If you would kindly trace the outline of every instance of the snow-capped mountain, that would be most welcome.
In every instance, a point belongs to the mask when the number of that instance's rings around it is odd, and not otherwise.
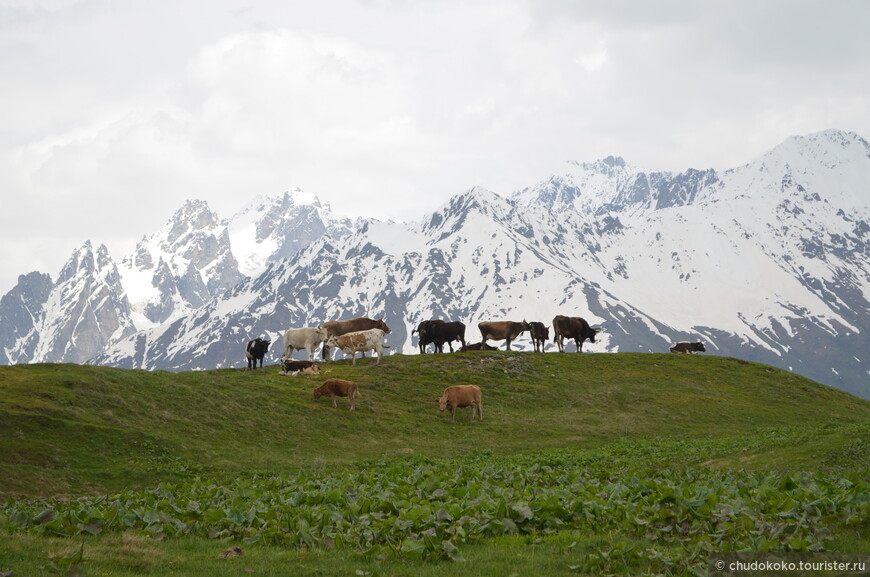
[[[194,300],[174,301],[174,312],[133,334],[111,341],[91,362],[143,368],[182,369],[244,365],[243,343],[257,336],[270,336],[274,344],[267,360],[280,357],[282,331],[289,327],[318,325],[327,320],[355,316],[383,317],[392,330],[387,339],[394,352],[415,352],[411,331],[422,319],[439,318],[464,321],[469,343],[480,339],[476,324],[484,319],[539,320],[549,325],[556,314],[581,316],[604,329],[597,343],[584,346],[589,352],[666,351],[672,340],[704,339],[708,352],[774,364],[870,399],[870,244],[870,145],[856,134],[834,130],[790,139],[753,162],[724,172],[691,170],[679,173],[641,171],[615,156],[592,163],[568,163],[565,170],[506,198],[478,187],[458,195],[419,222],[337,221],[326,207],[296,191],[277,198],[260,197],[223,223],[191,208],[178,218],[180,231],[206,230],[225,266],[209,268],[215,259],[192,263],[193,250],[148,248],[152,263],[164,262],[176,279],[195,268],[206,288],[216,275],[200,271],[235,271],[243,281],[218,286],[197,309]],[[0,303],[4,320],[7,303],[25,328],[27,313],[43,298],[37,289],[25,306],[20,285]],[[163,246],[171,235],[162,229],[145,248]],[[132,319],[142,314],[141,299],[131,298]],[[526,337],[519,338],[514,348],[532,348]]]
[[[57,281],[52,285],[46,276],[35,273],[19,279],[19,285],[4,297],[3,323],[5,341],[3,345],[6,357],[12,363],[45,362],[64,362],[83,363],[101,353],[108,343],[118,341],[137,332],[130,317],[130,306],[120,280],[118,269],[103,244],[94,249],[88,240],[81,248],[77,249],[62,270]],[[5,314],[10,310],[24,322],[16,327]],[[26,291],[31,287],[35,289],[30,294]]]

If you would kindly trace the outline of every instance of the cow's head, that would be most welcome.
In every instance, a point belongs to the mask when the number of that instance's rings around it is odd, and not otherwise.
[[[439,397],[437,400],[439,406],[439,410],[440,412],[444,412],[447,408],[447,399],[446,394],[445,396]]]
[[[591,343],[595,343],[595,339],[596,335],[602,330],[599,328],[590,328],[589,333],[589,340]]]
[[[524,319],[521,324],[521,332],[531,330],[531,328],[528,322]]]
[[[375,327],[372,328],[377,328],[383,330],[385,334],[386,333],[390,333],[390,330],[386,323],[384,322],[383,318],[380,318],[375,320]]]
[[[313,400],[316,401],[321,397],[324,393],[321,387],[320,387],[313,389]]]
[[[703,342],[699,342],[694,344],[694,347],[696,351],[701,352],[706,352],[705,346],[704,346]]]

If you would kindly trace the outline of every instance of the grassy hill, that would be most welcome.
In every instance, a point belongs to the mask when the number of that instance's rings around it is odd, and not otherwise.
[[[491,352],[386,357],[379,367],[370,360],[329,362],[321,376],[283,377],[276,366],[254,371],[231,369],[178,374],[71,365],[0,366],[0,503],[0,530],[19,565],[0,565],[0,572],[17,569],[20,574],[77,562],[79,543],[104,575],[160,574],[168,562],[181,574],[238,575],[240,565],[216,564],[215,550],[236,542],[246,548],[248,572],[270,574],[292,563],[296,574],[511,574],[635,574],[660,571],[661,563],[682,567],[675,574],[696,571],[709,550],[865,550],[870,543],[870,402],[778,369],[722,356],[655,354],[547,354]],[[446,385],[475,382],[483,391],[484,421],[470,421],[470,409],[460,410],[454,425],[434,402]],[[353,413],[344,398],[334,410],[329,399],[312,400],[311,390],[331,376],[358,381],[363,396]],[[436,560],[463,557],[473,563],[445,567]]]
[[[379,367],[366,358],[353,368],[347,360],[329,363],[321,376],[283,377],[276,366],[250,372],[236,369],[180,373],[136,371],[77,365],[32,365],[0,367],[0,496],[38,496],[96,494],[197,475],[228,476],[261,472],[282,473],[394,456],[451,457],[480,449],[502,454],[556,447],[594,447],[615,439],[655,436],[687,437],[744,432],[785,425],[870,422],[870,403],[775,368],[723,357],[644,354],[533,354],[500,352],[388,357]],[[460,411],[453,426],[447,414],[439,414],[435,400],[446,385],[474,382],[483,388],[484,422],[470,423],[470,410]],[[327,399],[312,402],[311,390],[331,376],[359,382],[363,397],[352,414],[342,398],[336,411]]]

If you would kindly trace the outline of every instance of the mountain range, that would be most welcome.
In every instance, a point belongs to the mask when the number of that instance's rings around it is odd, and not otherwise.
[[[480,341],[476,323],[485,320],[537,320],[549,325],[556,314],[583,317],[602,330],[596,343],[583,346],[591,353],[627,351],[665,352],[674,340],[704,340],[708,352],[781,367],[870,399],[870,144],[856,133],[829,130],[790,138],[757,159],[728,170],[645,171],[613,156],[590,163],[568,162],[561,172],[505,197],[477,186],[452,198],[439,209],[415,222],[336,218],[328,204],[301,190],[256,198],[229,219],[220,219],[203,200],[189,200],[157,231],[120,262],[113,262],[105,246],[84,242],[54,280],[42,271],[23,274],[14,288],[0,299],[0,364],[47,362],[95,363],[132,368],[179,370],[245,366],[244,343],[259,335],[272,339],[271,361],[278,361],[284,329],[355,316],[383,317],[392,330],[387,339],[393,353],[417,352],[413,329],[421,320],[440,318],[465,322],[468,342]],[[530,351],[531,341],[522,336],[512,348]]]

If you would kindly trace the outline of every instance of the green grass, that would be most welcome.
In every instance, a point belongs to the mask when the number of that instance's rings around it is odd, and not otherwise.
[[[86,574],[110,575],[165,574],[253,574],[352,575],[631,574],[696,571],[708,551],[740,548],[756,549],[858,551],[870,548],[870,505],[865,494],[870,472],[870,403],[775,368],[723,357],[644,354],[544,354],[498,352],[386,357],[378,367],[371,360],[331,362],[321,376],[281,377],[277,366],[251,372],[233,369],[175,374],[72,365],[0,366],[0,501],[0,531],[9,554],[0,556],[0,572],[16,569],[16,574],[60,571],[83,545]],[[360,507],[374,506],[335,489],[364,484],[375,478],[366,500],[395,485],[397,506],[378,523],[373,537],[360,534]],[[434,402],[445,386],[475,382],[483,391],[484,421],[470,421],[470,408],[458,412],[456,425]],[[363,396],[352,413],[343,398],[335,410],[328,399],[312,400],[311,390],[331,376],[358,381]],[[576,514],[586,487],[598,487],[585,498],[592,503],[603,492],[611,495],[592,520]],[[718,504],[706,519],[677,504],[697,493]],[[418,493],[440,487],[451,495],[436,493],[452,516],[431,509]],[[469,508],[464,486],[486,487],[486,499]],[[217,553],[233,544],[246,550],[239,559],[217,560]],[[661,517],[684,515],[673,538],[657,533],[672,526]],[[311,492],[311,502],[288,509],[287,500]],[[244,497],[241,502],[220,500],[227,491]],[[746,518],[721,520],[743,506]],[[456,477],[452,471],[481,472],[481,477]]]

